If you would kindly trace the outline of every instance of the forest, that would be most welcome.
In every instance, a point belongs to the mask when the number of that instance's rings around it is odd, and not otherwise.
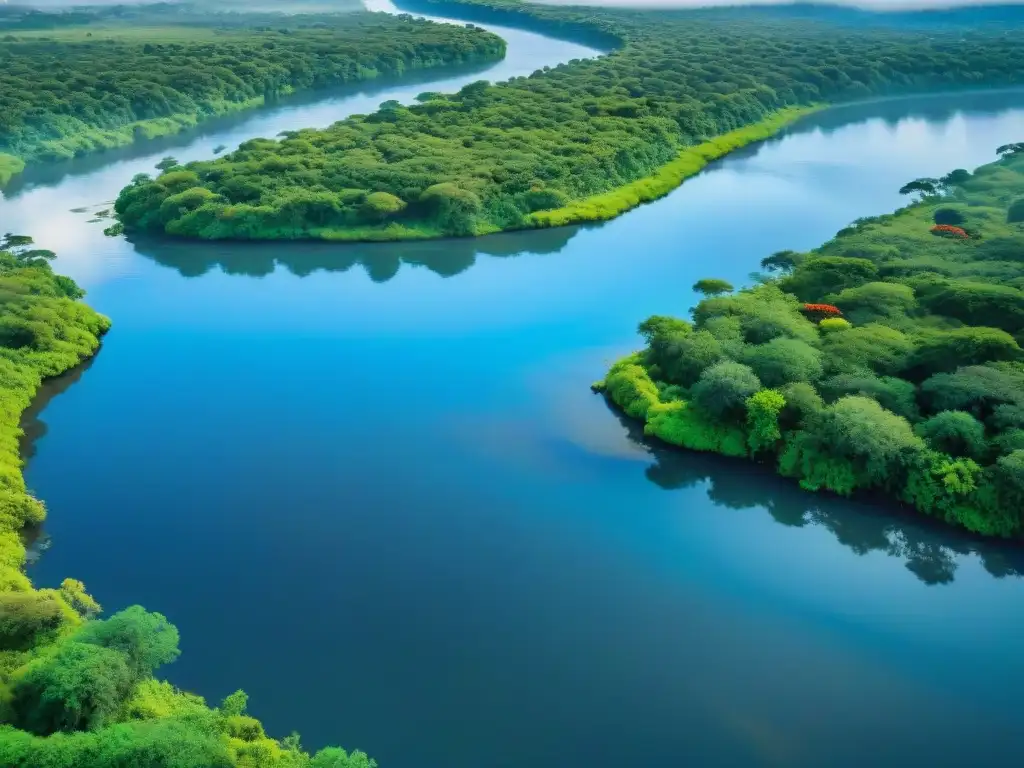
[[[72,280],[51,271],[52,252],[35,247],[28,236],[0,235],[0,557],[0,764],[6,768],[373,768],[377,764],[362,753],[326,747],[312,756],[303,751],[297,734],[279,740],[268,737],[259,721],[246,713],[247,697],[241,690],[229,695],[215,707],[154,677],[153,672],[179,656],[179,632],[164,616],[133,606],[101,619],[101,607],[79,580],[65,579],[58,588],[34,588],[24,571],[26,551],[22,533],[37,528],[46,516],[43,504],[27,492],[21,469],[19,419],[45,378],[65,373],[95,353],[110,322],[80,301],[84,293]]]
[[[443,65],[499,60],[505,55],[505,41],[476,27],[437,24],[401,16],[360,12],[336,14],[214,14],[164,5],[144,10],[98,10],[92,13],[0,15],[0,185],[6,181],[27,161],[67,159],[84,153],[177,132],[209,117],[269,102],[296,91],[324,88]]]
[[[137,177],[121,194],[116,211],[128,229],[205,239],[275,239],[382,240],[471,235],[605,218],[666,192],[723,150],[714,143],[724,138],[725,151],[778,129],[791,110],[884,95],[1021,83],[1021,38],[1006,31],[1021,26],[1020,13],[999,24],[936,24],[929,14],[906,14],[832,13],[818,9],[729,8],[712,11],[645,12],[528,6],[511,0],[458,4],[458,13],[511,13],[545,28],[592,32],[620,41],[617,50],[596,59],[578,60],[493,86],[481,80],[450,94],[423,92],[415,104],[384,103],[377,113],[345,119],[326,129],[296,131],[278,139],[254,139],[221,158],[169,169],[157,178]],[[413,7],[445,12],[452,4],[419,2]],[[658,174],[677,160],[677,167],[663,177]]]
[[[765,257],[757,284],[739,291],[721,279],[705,278],[692,287],[706,297],[692,309],[690,320],[654,315],[638,325],[647,347],[615,363],[604,380],[594,385],[629,417],[644,421],[644,433],[672,445],[767,463],[808,490],[849,494],[874,492],[887,495],[928,516],[987,536],[1020,537],[1024,526],[1024,200],[1024,143],[1000,146],[1001,160],[972,172],[959,168],[940,178],[915,179],[899,190],[916,201],[895,213],[859,220],[811,253],[784,251]]]

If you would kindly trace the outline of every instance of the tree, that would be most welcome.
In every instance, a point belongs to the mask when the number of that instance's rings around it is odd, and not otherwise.
[[[782,436],[779,424],[779,417],[787,402],[781,392],[773,389],[764,389],[750,396],[746,401],[747,412],[748,442],[752,451],[756,452],[774,448]]]
[[[722,361],[704,371],[697,383],[692,388],[692,402],[703,412],[720,421],[728,421],[745,416],[746,399],[761,389],[761,382],[750,367],[731,361]]]
[[[806,259],[806,255],[792,250],[784,250],[773,253],[769,256],[762,259],[760,263],[761,268],[767,272],[773,273],[776,272],[789,273]]]
[[[944,207],[936,209],[933,215],[933,220],[936,225],[962,226],[966,220],[962,212],[955,208]]]
[[[803,444],[799,446],[803,452],[802,473],[813,485],[826,486],[840,493],[850,493],[855,487],[898,486],[905,467],[913,453],[923,449],[924,441],[913,433],[908,421],[885,409],[872,399],[850,394],[840,399],[821,413],[807,428]],[[841,467],[846,469],[845,475],[837,472]]]
[[[149,674],[158,667],[177,658],[180,652],[178,647],[179,637],[177,629],[161,614],[148,612],[140,606],[132,606],[104,620],[94,620],[87,623],[74,637],[78,642],[92,644],[116,650],[124,654],[129,668],[136,681]]]
[[[879,270],[874,263],[866,259],[837,256],[818,256],[806,260],[795,269],[792,274],[781,281],[780,286],[805,301],[816,302],[826,296],[877,280]]]
[[[886,326],[873,323],[827,333],[822,340],[823,361],[828,372],[850,372],[870,370],[882,375],[893,374],[903,370],[915,347],[913,340],[904,333]]]
[[[65,617],[58,601],[52,597],[33,592],[0,592],[0,651],[11,650],[26,650],[36,643],[39,636],[52,632],[61,626]]]
[[[1007,212],[1007,223],[1015,223],[1024,222],[1024,198],[1018,198],[1009,205]]]
[[[819,391],[826,400],[836,400],[847,395],[857,395],[873,399],[886,409],[909,420],[915,420],[919,417],[915,386],[910,382],[894,377],[880,377],[868,371],[855,371],[848,373],[842,373],[822,381],[819,386]]]
[[[693,385],[705,370],[725,358],[725,353],[719,340],[705,329],[688,334],[679,334],[671,338],[659,354],[657,360],[662,369],[667,381],[687,387]]]
[[[916,307],[917,303],[913,289],[909,286],[897,283],[871,282],[858,286],[845,289],[829,300],[840,308],[854,324],[861,324],[892,317],[902,317],[912,312]]]
[[[782,337],[773,339],[766,343],[748,347],[742,358],[742,362],[751,367],[762,383],[768,387],[778,387],[793,382],[802,381],[813,382],[821,377],[823,370],[820,351],[800,340]]]
[[[1005,404],[1014,405],[1024,405],[1024,372],[997,365],[963,367],[952,373],[940,373],[929,378],[921,386],[922,399],[935,411],[950,410],[965,410],[984,422],[993,415],[998,406]]]
[[[927,332],[920,337],[917,348],[908,363],[908,377],[920,380],[936,373],[952,371],[959,367],[980,365],[985,363],[1020,359],[1022,351],[1014,338],[1003,330],[983,327],[964,327],[947,330]]]
[[[361,207],[361,212],[364,218],[369,221],[378,222],[395,215],[405,209],[406,203],[400,198],[386,192],[373,192],[366,196]]]
[[[362,752],[358,751],[348,754],[342,749],[335,747],[328,747],[319,751],[313,756],[309,768],[377,768],[377,763]]]
[[[78,642],[65,642],[57,653],[33,663],[14,684],[11,703],[15,725],[36,734],[46,735],[59,731],[91,730],[100,727],[112,717],[130,692],[132,676],[123,654],[115,650]]]
[[[935,450],[956,457],[967,457],[975,459],[983,459],[987,451],[984,425],[968,413],[961,411],[943,411],[915,426],[915,432]]]
[[[999,146],[996,150],[998,154],[1005,156],[1010,156],[1015,155],[1024,151],[1024,143],[1012,143]]]
[[[715,296],[730,293],[734,291],[734,287],[728,282],[724,280],[710,278],[712,279],[702,279],[696,282],[692,287],[692,291],[708,296]]]
[[[420,199],[429,211],[432,218],[445,233],[456,235],[470,235],[475,232],[476,216],[480,213],[482,206],[480,199],[472,192],[462,189],[451,183],[440,183],[429,187],[423,192]]]
[[[171,156],[166,156],[156,164],[155,168],[161,171],[167,171],[178,166],[179,164],[175,158]]]
[[[939,193],[941,183],[938,179],[930,178],[919,178],[908,183],[899,189],[899,194],[904,195],[919,193],[922,197],[935,195]]]

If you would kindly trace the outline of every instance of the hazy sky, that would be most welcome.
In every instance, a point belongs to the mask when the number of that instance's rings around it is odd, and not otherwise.
[[[647,7],[670,8],[701,7],[729,5],[751,5],[792,4],[787,0],[536,0],[550,4],[575,5],[599,5],[643,8]],[[1021,4],[997,0],[811,0],[816,3],[854,6],[876,10],[895,10],[929,8],[942,8],[983,5]]]

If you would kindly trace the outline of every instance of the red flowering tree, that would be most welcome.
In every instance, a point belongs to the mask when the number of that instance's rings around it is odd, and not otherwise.
[[[938,236],[955,239],[968,239],[970,235],[962,228],[957,226],[942,224],[931,227],[931,233]]]
[[[802,308],[804,312],[819,320],[825,317],[838,317],[842,315],[841,309],[831,304],[815,303],[805,303]]]

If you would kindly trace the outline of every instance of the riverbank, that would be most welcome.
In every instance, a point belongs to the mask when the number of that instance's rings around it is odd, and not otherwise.
[[[969,173],[959,169],[942,178],[920,180],[912,188],[926,193],[922,200],[895,213],[859,221],[808,255],[784,251],[763,260],[762,268],[783,275],[735,293],[727,283],[704,280],[693,288],[708,295],[693,311],[693,322],[656,315],[638,327],[648,347],[615,363],[595,388],[628,416],[643,421],[645,434],[678,447],[775,464],[779,474],[796,479],[804,489],[849,495],[859,491],[881,491],[927,515],[983,535],[1020,538],[1024,505],[1024,352],[1018,343],[1024,334],[1024,277],[1018,257],[1024,250],[1024,145],[1007,145],[1002,160]]]
[[[53,255],[35,248],[29,238],[6,235],[0,241],[0,277],[8,297],[0,300],[0,503],[0,764],[16,768],[59,764],[87,768],[106,768],[113,765],[174,765],[183,768],[229,768],[254,765],[284,768],[311,768],[322,765],[373,768],[377,765],[364,754],[327,747],[313,758],[301,749],[297,734],[282,741],[267,737],[260,722],[246,713],[247,697],[241,690],[229,696],[216,708],[153,677],[154,670],[179,656],[177,629],[161,615],[134,606],[100,620],[101,607],[78,580],[64,579],[58,588],[35,588],[24,571],[26,559],[25,533],[43,524],[46,507],[26,489],[20,453],[21,417],[30,407],[44,380],[58,377],[94,357],[111,322],[80,301],[84,293],[69,278],[53,273],[47,260]]]
[[[687,179],[695,175],[711,162],[747,145],[767,139],[799,119],[820,110],[823,106],[785,108],[757,123],[735,130],[681,151],[677,158],[659,169],[652,175],[610,191],[574,202],[560,208],[533,213],[528,218],[528,227],[549,227],[605,221],[643,204],[660,198],[675,189]]]
[[[728,133],[684,150],[673,160],[649,176],[605,193],[580,200],[560,208],[530,214],[524,222],[503,229],[495,227],[481,227],[467,236],[473,237],[529,229],[537,229],[606,221],[645,203],[661,198],[698,173],[709,163],[745,146],[771,137],[800,118],[820,110],[821,106],[781,110],[763,121]],[[394,242],[439,239],[453,237],[444,230],[419,223],[412,225],[393,222],[380,227],[324,228],[295,233],[294,239],[324,240],[334,242]]]
[[[456,65],[476,65],[500,61],[506,53],[504,40],[483,30],[372,13],[287,17],[292,29],[244,25],[280,22],[282,17],[262,15],[239,16],[224,28],[221,16],[209,16],[210,22],[195,21],[195,39],[181,36],[170,10],[145,11],[156,16],[143,27],[102,27],[96,32],[107,39],[91,41],[78,30],[64,40],[59,29],[56,38],[6,36],[0,43],[0,55],[7,53],[19,66],[0,82],[7,92],[8,126],[0,137],[0,189],[29,163],[63,160],[180,133],[211,119],[261,107],[297,93],[371,81]],[[129,105],[93,99],[91,90],[71,89],[65,83],[89,81],[107,74],[137,96]],[[56,79],[34,82],[56,50],[62,57]],[[127,80],[125,72],[153,74],[140,93],[138,84]],[[178,34],[172,46],[164,36],[164,28]],[[63,112],[53,104],[68,104]],[[156,82],[175,82],[173,87]],[[223,55],[230,58],[220,67]]]
[[[820,107],[909,91],[923,93],[976,83],[960,72],[986,71],[991,87],[1017,83],[1016,47],[988,30],[969,37],[967,68],[947,57],[951,30],[931,28],[926,14],[886,29],[887,17],[871,16],[876,25],[858,25],[770,9],[721,9],[714,12],[597,10],[530,6],[510,1],[414,3],[402,8],[480,19],[577,34],[587,30],[621,46],[602,58],[579,60],[494,85],[478,82],[455,93],[426,92],[413,105],[389,104],[374,114],[355,116],[324,129],[248,146],[244,151],[189,165],[155,180],[138,180],[123,190],[116,209],[127,230],[209,240],[276,240],[387,241],[476,236],[521,229],[606,220],[669,191],[712,159],[749,142],[765,138],[795,117]],[[899,71],[865,71],[861,62],[883,58],[901,62]],[[744,46],[744,56],[730,56],[731,41]],[[782,51],[787,45],[802,52],[796,61]],[[822,75],[825,65],[840,75]]]

